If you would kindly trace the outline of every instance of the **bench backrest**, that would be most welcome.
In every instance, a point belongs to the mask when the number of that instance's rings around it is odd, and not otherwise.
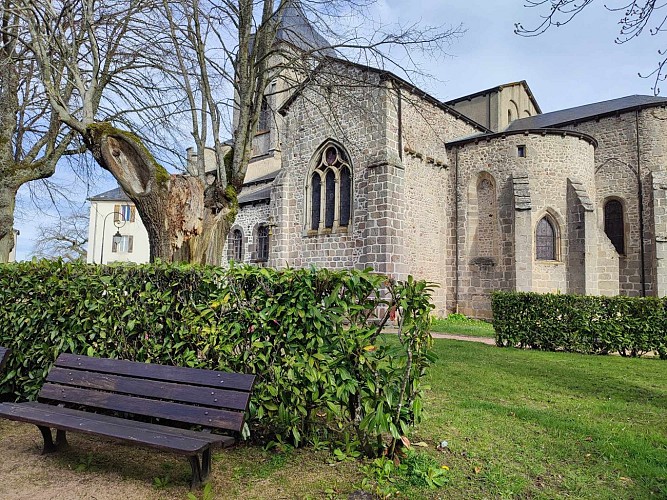
[[[0,374],[2,371],[7,361],[7,360],[10,350],[7,348],[0,346]]]
[[[50,371],[38,397],[43,400],[90,408],[122,412],[214,428],[240,432],[243,426],[244,413],[247,408],[255,376],[183,367],[177,367],[113,359],[97,358],[80,355],[61,354]]]

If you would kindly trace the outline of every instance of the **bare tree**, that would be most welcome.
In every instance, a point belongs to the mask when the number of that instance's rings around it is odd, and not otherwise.
[[[72,137],[62,125],[57,115],[52,112],[37,71],[37,64],[28,47],[19,41],[27,36],[27,25],[9,0],[4,0],[0,6],[0,224],[0,262],[6,262],[14,244],[13,231],[16,194],[21,186],[31,181],[48,178],[55,172],[56,163],[66,153]],[[71,88],[66,82],[57,90],[65,99],[69,99]],[[63,73],[64,69],[55,61],[52,70]]]
[[[149,236],[151,259],[220,263],[222,244],[238,211],[237,194],[241,188],[252,153],[253,141],[268,83],[282,77],[293,87],[308,81],[308,73],[320,68],[333,54],[397,65],[383,50],[392,47],[441,50],[457,30],[412,26],[394,31],[377,28],[366,38],[357,25],[338,33],[324,23],[338,10],[365,12],[368,3],[347,0],[325,3],[314,0],[240,0],[216,2],[205,0],[114,0],[100,4],[90,0],[19,0],[17,10],[30,31],[25,44],[35,56],[46,95],[58,118],[81,137],[83,144],[101,166],[111,172],[138,209]],[[185,116],[189,117],[198,160],[186,174],[169,174],[149,151],[160,143],[155,129],[172,129]],[[275,43],[287,8],[297,8],[319,21],[327,34],[337,35],[329,47],[313,46],[292,38],[288,44]],[[226,154],[220,135],[228,107],[235,107],[233,149]],[[215,153],[215,175],[207,175],[203,151],[212,141]],[[235,99],[220,98],[221,87],[233,90]],[[69,83],[73,88],[69,96],[62,93]]]
[[[605,9],[619,15],[620,32],[614,41],[617,44],[624,44],[644,34],[647,29],[651,36],[658,36],[667,31],[667,3],[651,0],[618,0],[609,4],[603,4]],[[595,2],[595,0],[525,0],[526,7],[545,10],[541,15],[541,22],[533,28],[526,28],[520,23],[515,24],[515,33],[526,37],[539,36],[552,27],[560,27],[569,23],[585,9]],[[660,92],[659,83],[667,78],[667,49],[657,51],[659,58],[657,67],[646,74],[638,73],[641,78],[654,78],[654,83],[652,89],[657,96]]]
[[[75,261],[80,260],[84,262],[87,254],[86,247],[88,239],[88,214],[79,212],[71,214],[58,220],[57,224],[42,224],[38,227],[37,242],[33,250],[33,254],[38,257],[45,258],[62,258],[67,261]]]

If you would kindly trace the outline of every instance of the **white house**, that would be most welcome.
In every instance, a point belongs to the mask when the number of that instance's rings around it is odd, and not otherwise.
[[[144,263],[149,261],[149,245],[147,232],[133,203],[127,196],[120,187],[94,196],[88,199],[91,203],[89,229],[89,242],[87,258],[87,263],[106,264],[112,262],[125,262]]]

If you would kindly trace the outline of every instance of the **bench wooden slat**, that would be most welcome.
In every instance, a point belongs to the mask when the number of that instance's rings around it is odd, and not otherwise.
[[[128,394],[204,405],[217,408],[223,408],[240,411],[246,411],[250,397],[250,393],[198,386],[185,385],[171,382],[166,382],[147,379],[139,379],[121,376],[54,367],[49,373],[46,380],[49,382]]]
[[[0,347],[0,373],[3,370],[8,358],[10,351],[9,349],[4,347]]]
[[[55,384],[45,383],[39,394],[39,398],[72,404],[77,404],[97,408],[129,413],[176,421],[241,432],[244,417],[243,413],[162,401],[79,388]]]
[[[170,432],[171,428],[155,425],[152,430],[144,426],[138,427],[134,421],[117,418],[112,421],[108,419],[100,420],[98,415],[79,411],[79,415],[66,414],[61,412],[61,408],[50,405],[43,405],[39,406],[10,403],[0,404],[0,415],[16,420],[63,430],[73,430],[83,433],[107,437],[123,441],[136,443],[155,448],[183,454],[190,454],[199,452],[212,444],[210,440],[206,440],[204,434],[197,437],[190,437]]]
[[[124,360],[98,358],[62,353],[56,361],[56,366],[60,367],[102,372],[114,374],[176,382],[242,391],[251,391],[256,376],[234,373],[230,373],[210,370],[142,363]]]
[[[92,413],[82,410],[64,407],[58,407],[51,405],[47,405],[34,401],[21,403],[19,405],[28,408],[49,408],[61,414],[66,415],[78,416],[83,415],[90,415],[100,422],[105,422],[114,423],[120,420],[126,422],[130,422],[135,429],[144,429],[150,431],[164,429],[163,425],[126,419],[103,414]],[[175,435],[179,435],[196,439],[201,439],[213,444],[220,444],[224,447],[234,444],[237,440],[231,436],[212,433],[204,433],[197,431],[176,427],[168,427],[168,433]]]

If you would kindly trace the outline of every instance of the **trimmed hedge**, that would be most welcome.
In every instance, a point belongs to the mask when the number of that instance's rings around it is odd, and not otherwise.
[[[0,342],[13,350],[0,391],[11,398],[34,399],[54,359],[63,352],[258,374],[258,380],[251,403],[248,423],[255,437],[298,445],[306,441],[328,442],[345,441],[345,448],[361,447],[370,455],[380,453],[407,432],[407,427],[419,419],[422,406],[422,377],[433,358],[430,352],[430,284],[411,279],[399,284],[368,271],[276,270],[246,266],[228,269],[171,265],[113,266],[106,267],[43,261],[0,266]],[[399,335],[382,335],[391,305],[399,308]]]
[[[590,354],[605,354],[617,352],[624,356],[639,356],[651,352],[657,352],[661,359],[667,359],[667,299],[649,297],[643,298],[621,297],[583,296],[563,294],[546,294],[515,292],[494,292],[492,296],[493,323],[496,334],[496,345],[506,347],[523,347],[551,351],[560,350]]]

